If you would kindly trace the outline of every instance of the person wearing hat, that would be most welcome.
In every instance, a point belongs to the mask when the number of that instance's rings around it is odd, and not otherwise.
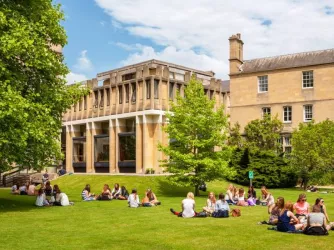
[[[129,207],[134,208],[135,208],[139,207],[140,203],[139,201],[139,197],[137,193],[137,190],[135,189],[133,189],[131,194],[129,195],[128,200]]]

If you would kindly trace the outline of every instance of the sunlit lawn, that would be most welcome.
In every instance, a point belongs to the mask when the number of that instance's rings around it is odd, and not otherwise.
[[[326,237],[315,237],[298,234],[290,234],[267,230],[267,225],[257,225],[257,221],[268,219],[267,208],[262,206],[241,208],[242,216],[238,218],[226,218],[222,219],[208,218],[195,218],[187,219],[179,218],[171,214],[169,210],[172,206],[176,210],[180,210],[180,202],[190,189],[171,186],[165,181],[165,177],[95,176],[70,175],[59,179],[52,184],[58,183],[62,191],[67,193],[75,205],[68,207],[50,207],[38,208],[34,206],[35,197],[10,195],[10,189],[0,189],[0,249],[160,249],[291,249],[334,249],[334,230]],[[104,201],[82,202],[80,194],[85,184],[91,184],[93,192],[99,193],[104,183],[111,185],[116,182],[125,185],[130,192],[132,188],[137,188],[142,198],[145,188],[152,188],[162,203],[160,207],[129,209],[125,201]],[[307,193],[308,201],[313,204],[314,200],[319,196],[324,198],[330,218],[334,220],[334,194],[321,194]],[[275,197],[282,196],[287,200],[295,201],[301,191],[294,189],[277,189],[272,191]],[[222,182],[208,183],[208,191],[225,192],[228,183]],[[202,192],[202,196],[195,199],[198,212],[205,205],[206,193]]]

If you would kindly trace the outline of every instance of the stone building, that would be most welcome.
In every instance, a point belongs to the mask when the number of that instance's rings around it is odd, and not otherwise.
[[[282,135],[283,139],[283,145],[286,151],[291,151],[290,135],[294,128],[298,128],[299,123],[304,123],[309,122],[313,119],[318,122],[327,119],[334,119],[334,49],[322,50],[248,60],[243,60],[243,42],[239,33],[229,38],[230,46],[230,91],[231,95],[230,116],[230,120],[232,125],[239,121],[242,131],[246,124],[252,120],[260,118],[265,114],[277,115],[280,120],[284,123],[284,127]]]
[[[217,107],[223,104],[228,114],[229,98],[229,81],[222,81],[214,78],[214,73],[210,71],[202,71],[156,60],[151,60],[97,74],[97,78],[82,83],[87,85],[91,91],[89,95],[85,97],[76,105],[71,108],[63,117],[63,124],[62,143],[66,156],[65,162],[67,171],[91,173],[145,173],[147,169],[154,169],[156,173],[162,173],[159,162],[164,156],[157,149],[158,142],[168,143],[168,136],[161,130],[166,122],[165,112],[169,110],[169,102],[175,99],[177,91],[183,96],[185,85],[190,79],[191,75],[195,74],[203,83],[208,98],[215,98]]]

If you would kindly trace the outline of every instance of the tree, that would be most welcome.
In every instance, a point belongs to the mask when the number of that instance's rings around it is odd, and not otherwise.
[[[195,195],[199,195],[199,187],[203,181],[211,181],[215,179],[232,175],[234,172],[229,166],[230,148],[224,144],[227,138],[226,133],[228,130],[227,116],[224,114],[222,106],[214,112],[214,100],[209,100],[205,94],[202,84],[193,76],[185,89],[185,97],[183,98],[177,93],[176,103],[171,102],[171,113],[167,113],[166,116],[168,123],[164,130],[168,134],[170,141],[169,145],[163,145],[159,144],[159,148],[169,159],[162,161],[162,166],[166,167],[167,172],[172,173],[169,179],[173,184],[191,186],[195,187]],[[217,146],[220,150],[214,150]]]
[[[317,178],[327,172],[333,171],[334,163],[334,122],[326,119],[325,121],[318,123],[311,122],[306,124],[302,123],[299,125],[299,129],[294,131],[292,135],[292,145],[291,162],[302,181],[305,190],[309,181],[309,180],[315,177]]]
[[[63,61],[63,56],[52,49],[54,45],[64,46],[66,42],[66,36],[65,31],[59,23],[64,18],[59,5],[53,6],[51,0],[0,0],[0,125],[0,171],[4,171],[11,167],[13,163],[31,168],[39,169],[62,157],[60,147],[59,139],[63,113],[87,93],[87,89],[77,86],[66,86],[65,75],[69,72]]]
[[[237,121],[232,128],[230,128],[229,136],[228,140],[228,144],[232,146],[237,146],[235,147],[241,148],[243,145],[244,141],[241,135],[240,130],[240,125]]]
[[[252,121],[246,125],[245,130],[246,140],[247,138],[246,146],[251,149],[255,149],[277,151],[281,150],[281,144],[279,141],[281,137],[280,133],[283,129],[283,125],[281,121],[276,117],[278,116],[272,117],[270,115],[266,115],[261,119],[257,119]]]

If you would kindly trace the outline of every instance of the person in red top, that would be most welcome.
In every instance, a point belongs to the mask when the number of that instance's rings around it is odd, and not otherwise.
[[[301,223],[305,223],[306,221],[307,216],[310,212],[310,206],[308,202],[306,202],[306,196],[303,192],[302,194],[300,194],[298,199],[296,203],[293,206],[293,208],[295,212],[296,216],[301,222]]]

